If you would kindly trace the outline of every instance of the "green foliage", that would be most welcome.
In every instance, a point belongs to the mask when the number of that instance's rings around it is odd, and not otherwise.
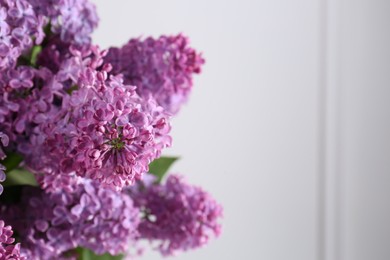
[[[23,157],[20,155],[16,153],[9,153],[5,159],[5,160],[1,161],[0,163],[6,167],[6,179],[2,184],[3,187],[18,185],[27,185],[38,186],[37,182],[33,174],[26,170],[27,169],[19,168],[19,167],[22,161],[23,161]]]
[[[6,179],[4,183],[3,181],[3,187],[18,185],[25,185],[38,186],[37,182],[33,174],[28,171],[24,169],[14,169],[6,173]]]
[[[70,95],[71,95],[73,91],[77,90],[78,88],[78,86],[76,85],[71,86],[68,90],[65,91]]]
[[[40,45],[34,45],[27,54],[23,55],[21,55],[18,59],[17,64],[19,65],[30,66],[36,68],[37,66],[37,62],[38,56],[41,52],[42,50],[42,46]]]
[[[0,163],[6,167],[6,172],[9,172],[18,167],[21,162],[22,162],[23,158],[19,154],[15,153],[11,153],[6,155],[8,156]]]
[[[164,176],[172,165],[173,163],[179,159],[179,157],[160,157],[160,158],[153,161],[149,166],[149,172],[157,177],[157,181],[159,184],[162,180]]]
[[[37,60],[38,56],[42,50],[42,46],[38,45],[34,46],[33,46],[31,50],[30,57],[30,64],[34,67],[36,67]]]
[[[108,254],[98,255],[94,254],[91,250],[84,248],[77,248],[78,260],[121,260],[123,259],[123,255],[111,256],[113,255]]]

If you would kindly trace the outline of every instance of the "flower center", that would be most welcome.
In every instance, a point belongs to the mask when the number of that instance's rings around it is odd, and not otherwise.
[[[120,137],[116,138],[115,138],[110,141],[110,145],[115,149],[117,150],[121,150],[125,145],[125,144]]]

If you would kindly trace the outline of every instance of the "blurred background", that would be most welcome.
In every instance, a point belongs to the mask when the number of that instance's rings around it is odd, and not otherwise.
[[[179,155],[181,159],[172,170],[186,175],[189,181],[202,186],[224,205],[225,212],[223,235],[202,249],[177,256],[181,260],[217,259],[234,260],[390,260],[390,26],[390,0],[141,0],[118,0],[114,1],[94,0],[101,18],[100,25],[94,36],[94,42],[104,47],[124,45],[130,37],[170,35],[182,32],[190,37],[192,46],[203,52],[206,62],[202,74],[195,79],[195,86],[189,102],[173,121],[173,146],[164,155]],[[146,252],[144,259],[162,259],[157,253]]]

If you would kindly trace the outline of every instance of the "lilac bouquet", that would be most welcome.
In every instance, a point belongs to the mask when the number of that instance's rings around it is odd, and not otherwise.
[[[204,61],[200,54],[189,46],[189,40],[183,35],[131,39],[124,47],[102,50],[91,42],[91,34],[98,24],[95,6],[86,0],[0,0],[0,204],[0,259],[127,259],[139,256],[147,245],[167,256],[205,245],[212,236],[219,236],[221,228],[222,207],[206,192],[199,187],[188,184],[183,176],[174,174],[165,176],[170,166],[177,158],[160,156],[163,150],[171,145],[170,120],[187,100],[193,86],[192,75],[200,72]]]

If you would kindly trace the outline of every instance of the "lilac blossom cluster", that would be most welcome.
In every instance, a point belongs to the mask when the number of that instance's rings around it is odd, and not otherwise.
[[[143,213],[143,218],[139,226],[139,230],[141,238],[158,243],[158,250],[165,256],[174,254],[179,251],[183,251],[200,247],[206,244],[212,235],[217,236],[221,233],[221,227],[219,221],[223,214],[222,207],[206,192],[198,187],[190,185],[185,182],[184,178],[178,175],[170,175],[167,179],[165,184],[155,184],[149,181],[144,185],[140,185],[135,188],[130,189],[130,195]]]
[[[162,36],[157,39],[150,37],[144,40],[138,39],[132,39],[121,48],[110,48],[107,56],[105,60],[112,64],[114,72],[123,74],[126,83],[137,86],[137,92],[140,96],[145,97],[153,96],[162,107],[172,114],[176,114],[179,110],[182,104],[186,102],[191,91],[193,83],[192,74],[196,73],[200,73],[204,60],[199,53],[189,46],[189,39],[180,34],[176,36]]]
[[[97,15],[95,6],[87,0],[28,0],[32,6],[37,15],[45,17],[47,22],[50,22],[50,28],[52,33],[59,35],[62,41],[75,43],[79,45],[90,43],[91,39],[90,35],[97,26],[99,20]]]
[[[18,59],[22,56],[26,56],[34,44],[40,45],[46,36],[46,40],[50,39],[51,34],[57,35],[65,42],[69,42],[80,45],[90,43],[90,35],[98,23],[98,17],[94,5],[86,0],[0,0],[0,71],[9,69],[16,66]],[[48,30],[44,30],[48,27]]]
[[[0,0],[0,70],[1,72],[15,66],[19,57],[29,51],[34,44],[39,44],[42,42],[44,35],[43,29],[46,22],[44,17],[37,14],[28,0]]]
[[[20,243],[14,244],[15,240],[12,236],[13,234],[12,227],[10,226],[5,226],[4,220],[0,220],[0,260],[26,260],[26,258],[20,255]]]
[[[3,113],[0,117],[0,129],[9,135],[15,149],[24,156],[27,167],[37,174],[43,186],[49,188],[69,182],[70,175],[77,175],[97,180],[105,185],[119,189],[132,183],[148,170],[148,164],[160,155],[163,148],[169,146],[171,142],[169,135],[170,128],[168,115],[156,102],[152,97],[146,99],[138,96],[134,86],[124,85],[122,78],[111,73],[111,65],[104,63],[103,58],[106,52],[100,51],[98,47],[92,45],[87,49],[81,49],[74,46],[69,47],[68,53],[64,54],[56,72],[43,66],[38,69],[26,66],[20,66],[10,70],[2,88],[3,98],[0,102],[3,108]]]
[[[164,184],[144,181],[149,178],[149,165],[160,157],[163,150],[171,145],[170,117],[177,113],[191,92],[194,73],[200,73],[204,60],[198,52],[189,46],[189,40],[182,35],[131,40],[121,48],[102,50],[91,42],[91,34],[99,22],[95,6],[87,0],[0,0],[0,230],[0,259],[43,259],[79,259],[79,249],[87,248],[98,255],[106,253],[116,255],[128,252],[128,247],[137,248],[141,240],[158,241],[161,253],[165,255],[202,246],[212,234],[219,235],[222,207],[202,189],[189,185],[180,177],[171,175]],[[34,181],[27,184],[20,172],[27,172]]]
[[[37,173],[45,188],[57,185],[58,175],[64,176],[61,180],[69,179],[69,176],[76,175],[96,180],[106,186],[110,186],[119,190],[125,186],[130,185],[144,173],[148,171],[148,166],[151,161],[160,156],[162,149],[171,144],[169,118],[162,108],[152,98],[144,99],[138,96],[133,86],[124,85],[121,77],[110,74],[111,65],[103,63],[104,51],[100,51],[97,47],[92,46],[88,51],[81,51],[71,47],[69,57],[64,60],[56,75],[45,69],[40,78],[43,86],[39,89],[36,98],[29,103],[23,105],[29,106],[23,114],[23,131],[28,131],[29,142],[18,142],[19,152],[25,156],[26,164],[32,171]]]
[[[78,247],[89,248],[98,254],[109,253],[114,255],[126,251],[127,247],[138,237],[137,227],[139,223],[139,212],[128,195],[101,187],[96,183],[81,178],[74,186],[72,194],[60,190],[56,192],[48,193],[36,187],[24,186],[19,203],[1,206],[1,215],[18,233],[21,238],[22,254],[29,259],[38,259],[45,260],[56,259],[69,255]]]

